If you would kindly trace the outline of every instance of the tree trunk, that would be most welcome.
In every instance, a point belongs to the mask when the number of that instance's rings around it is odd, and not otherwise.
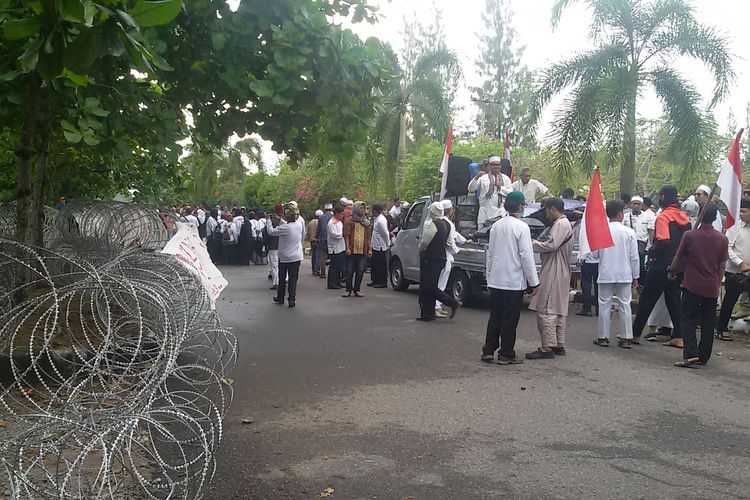
[[[400,192],[403,182],[406,154],[406,134],[407,118],[405,110],[401,112],[399,119],[399,140],[397,154],[397,164],[396,171],[397,175],[396,190],[397,197],[402,193]]]
[[[31,176],[34,152],[33,147],[35,141],[37,117],[37,107],[39,84],[37,77],[33,74],[27,77],[27,91],[26,114],[24,118],[24,128],[20,146],[16,153],[18,160],[18,176],[16,192],[16,226],[15,237],[17,241],[24,243],[30,242],[29,231],[29,222],[31,195]]]
[[[45,220],[44,209],[44,190],[46,183],[46,170],[48,153],[50,138],[50,131],[48,126],[42,131],[41,145],[37,153],[37,173],[33,189],[33,193],[31,203],[29,233],[29,242],[35,246],[44,247],[44,224]]]
[[[635,181],[636,141],[636,108],[638,81],[637,69],[631,72],[633,79],[629,83],[631,87],[628,98],[624,128],[623,145],[623,164],[620,174],[620,195],[634,195]]]

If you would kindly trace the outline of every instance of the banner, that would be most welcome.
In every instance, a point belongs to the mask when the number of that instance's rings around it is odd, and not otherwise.
[[[197,227],[191,224],[177,222],[177,232],[170,240],[161,253],[174,255],[185,267],[198,276],[211,301],[211,308],[215,309],[215,301],[228,283],[219,270],[212,262],[205,244],[199,236]]]

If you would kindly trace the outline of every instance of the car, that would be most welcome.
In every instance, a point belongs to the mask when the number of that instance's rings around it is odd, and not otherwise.
[[[469,304],[487,292],[486,283],[486,251],[489,239],[489,232],[493,222],[498,219],[493,219],[477,230],[475,222],[458,220],[457,226],[463,235],[470,239],[455,257],[446,291],[463,304]],[[391,287],[397,291],[406,291],[410,285],[419,283],[419,245],[432,197],[424,196],[413,202],[406,215],[402,217],[394,244],[390,251],[388,266]],[[549,229],[539,218],[529,217],[520,217],[522,221],[529,225],[533,239],[544,239]],[[573,277],[578,277],[577,263],[578,249],[576,242],[571,258],[571,269]],[[534,254],[538,272],[541,266],[540,254]],[[471,210],[462,213],[473,213]]]

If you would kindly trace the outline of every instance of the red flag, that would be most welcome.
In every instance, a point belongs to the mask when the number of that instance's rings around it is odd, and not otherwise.
[[[721,189],[720,194],[720,199],[727,205],[726,223],[725,227],[728,235],[734,235],[738,231],[740,226],[739,221],[740,201],[742,196],[742,174],[740,150],[740,139],[743,133],[742,128],[737,134],[735,139],[730,149],[727,160],[723,166],[717,181],[717,186]]]
[[[451,123],[446,139],[443,158],[441,163],[439,172],[442,174],[440,197],[441,199],[445,196],[447,184],[448,168],[449,158],[451,154],[452,141],[453,133],[453,128]]]
[[[597,167],[594,172],[588,198],[581,223],[579,239],[579,255],[583,256],[594,251],[614,246],[605,209],[604,202],[601,191],[601,181],[600,172]]]

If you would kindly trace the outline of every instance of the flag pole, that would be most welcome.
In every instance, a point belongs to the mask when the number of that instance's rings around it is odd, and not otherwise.
[[[715,198],[722,198],[716,194],[719,189],[718,179],[711,188],[711,194],[708,201],[702,206],[698,217],[696,221],[696,227],[700,226],[704,217],[709,202],[714,202]],[[744,131],[742,127],[737,135],[735,140],[739,139],[742,135]]]

